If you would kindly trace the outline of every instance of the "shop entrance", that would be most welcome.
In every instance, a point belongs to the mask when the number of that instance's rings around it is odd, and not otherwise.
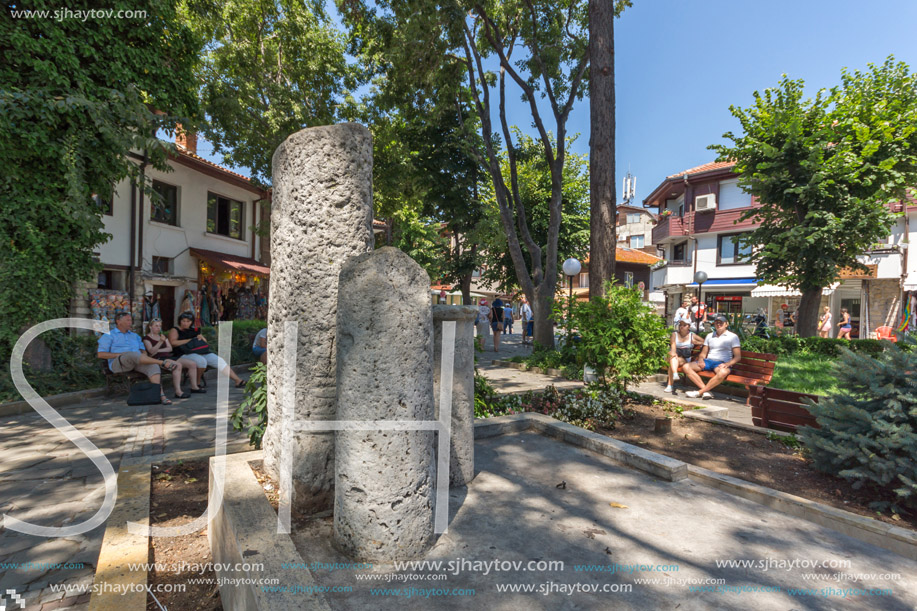
[[[860,297],[851,297],[847,298],[842,296],[840,300],[840,308],[846,308],[850,315],[852,328],[850,336],[853,338],[859,338],[861,322],[860,313]],[[838,328],[835,323],[833,331],[832,337],[836,337]],[[841,320],[840,313],[840,309],[835,320],[839,322]]]
[[[158,299],[161,317],[163,322],[163,331],[172,328],[175,324],[175,286],[153,285],[153,291],[154,299]]]

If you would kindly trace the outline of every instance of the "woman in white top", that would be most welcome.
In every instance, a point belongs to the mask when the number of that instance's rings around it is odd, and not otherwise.
[[[678,371],[679,366],[683,365],[690,360],[692,351],[694,346],[703,345],[704,341],[701,337],[690,330],[690,320],[683,319],[678,321],[676,329],[671,336],[670,343],[668,377],[668,384],[663,392],[673,393],[673,381],[678,381],[680,378]]]
[[[825,306],[823,313],[819,320],[819,336],[823,338],[828,338],[832,329],[831,319],[832,321],[832,315],[828,306]]]
[[[690,322],[689,307],[691,303],[687,298],[682,302],[682,306],[676,310],[673,322],[676,329],[678,328],[680,322],[683,320]]]
[[[476,320],[477,336],[476,340],[479,344],[481,352],[485,347],[484,343],[489,334],[491,316],[491,309],[487,301],[482,299],[479,303],[477,319]]]

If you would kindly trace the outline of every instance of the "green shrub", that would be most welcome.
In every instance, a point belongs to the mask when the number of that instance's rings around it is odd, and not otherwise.
[[[244,432],[249,436],[251,445],[256,449],[260,449],[262,440],[268,421],[266,374],[266,365],[260,362],[255,365],[243,391],[245,399],[230,417],[231,424],[236,431]]]
[[[65,330],[61,329],[42,333],[41,338],[47,346],[51,354],[52,370],[45,372],[32,370],[27,364],[23,364],[25,378],[39,395],[45,397],[61,393],[100,387],[104,385],[104,379],[97,356],[97,338],[90,334],[71,335]],[[0,369],[0,401],[18,401],[23,399],[13,384],[8,364]]]
[[[842,355],[842,366],[837,369],[841,391],[833,393],[817,404],[810,405],[808,409],[816,418],[821,428],[802,427],[799,434],[810,451],[816,468],[851,481],[854,488],[869,487],[893,497],[895,502],[877,502],[872,505],[878,508],[906,506],[912,509],[917,508],[917,355],[911,339],[905,350],[886,341],[885,350],[877,356],[844,351]]]
[[[593,367],[602,386],[626,390],[627,386],[637,383],[664,366],[669,346],[669,331],[662,320],[651,307],[643,303],[641,291],[609,283],[604,296],[574,305],[572,319],[580,337],[575,347],[578,364]]]

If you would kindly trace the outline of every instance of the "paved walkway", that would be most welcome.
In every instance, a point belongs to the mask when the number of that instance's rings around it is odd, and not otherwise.
[[[104,496],[103,477],[89,459],[37,413],[31,413],[0,418],[0,515],[8,513],[21,520],[45,526],[62,526],[81,522],[96,513]],[[216,382],[208,375],[210,385],[208,394],[195,394],[189,399],[177,400],[170,406],[127,407],[124,395],[108,398],[94,398],[75,405],[59,408],[59,413],[102,451],[117,473],[122,459],[133,456],[149,456],[214,447]],[[82,535],[62,538],[45,538],[26,535],[0,527],[0,593],[13,588],[27,601],[27,609],[88,609],[89,594],[71,595],[51,591],[50,585],[91,586],[104,532],[104,525]],[[243,391],[230,387],[230,409],[239,404]],[[229,429],[229,443],[245,440],[245,436]]]

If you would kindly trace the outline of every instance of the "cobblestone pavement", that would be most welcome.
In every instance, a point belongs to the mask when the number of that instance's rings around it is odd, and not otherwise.
[[[104,497],[103,479],[99,471],[86,456],[39,415],[32,413],[0,418],[0,515],[8,513],[21,520],[45,526],[61,526],[78,523],[90,517],[98,510]],[[175,401],[171,406],[126,406],[125,396],[90,399],[75,405],[59,408],[59,413],[103,452],[117,473],[122,458],[134,456],[148,456],[213,447],[215,436],[216,377],[208,377],[210,392]],[[89,593],[77,594],[81,586],[91,586],[105,529],[103,525],[81,535],[59,538],[45,538],[26,535],[0,527],[0,593],[12,588],[26,600],[26,609],[88,609]],[[243,391],[230,387],[230,410],[241,401]],[[229,442],[244,440],[244,436],[229,429]],[[51,585],[67,585],[71,592],[52,592]]]

